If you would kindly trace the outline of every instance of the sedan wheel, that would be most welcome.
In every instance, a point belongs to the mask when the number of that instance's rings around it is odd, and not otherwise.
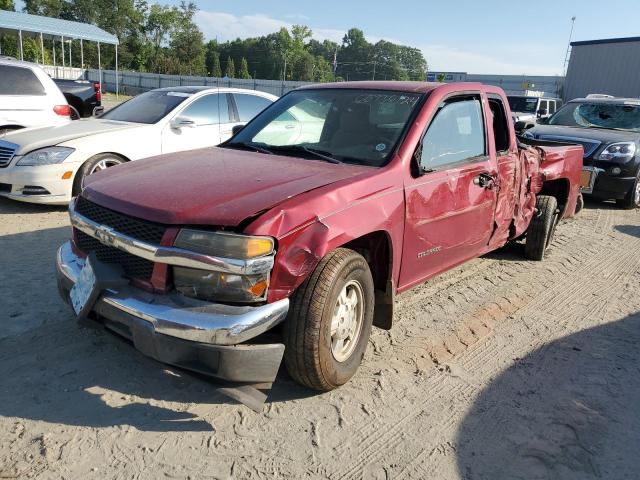
[[[333,356],[337,362],[343,362],[350,357],[357,345],[362,329],[364,314],[364,306],[362,286],[355,280],[350,280],[343,288],[336,302],[333,316],[331,322],[331,348]]]
[[[105,158],[100,160],[94,164],[92,169],[88,174],[90,175],[99,171],[105,170],[105,169],[122,163],[122,160],[114,158]]]

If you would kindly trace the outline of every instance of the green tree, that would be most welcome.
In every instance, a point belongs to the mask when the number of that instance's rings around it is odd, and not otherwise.
[[[218,51],[218,44],[216,40],[212,40],[207,43],[206,48],[206,64],[207,70],[209,75],[217,78],[222,77],[222,73],[220,63],[220,54]]]
[[[15,5],[13,0],[0,0],[0,10],[6,10],[15,11]]]
[[[195,3],[191,2],[187,3],[183,1],[180,6],[178,13],[178,17],[175,28],[171,34],[171,39],[170,46],[174,53],[180,61],[181,66],[180,73],[185,73],[191,75],[201,75],[206,73],[205,60],[205,55],[204,36],[193,20],[195,14],[197,10]]]
[[[248,63],[246,59],[247,58],[242,57],[241,61],[241,65],[239,69],[238,68],[237,78],[244,79],[250,79],[252,78],[249,72],[248,67]]]
[[[162,48],[167,46],[170,33],[173,29],[178,19],[179,13],[176,8],[158,4],[152,4],[148,12],[144,29],[146,37],[152,48],[152,53],[148,60],[148,66],[153,71],[157,71]]]
[[[225,77],[230,78],[235,78],[235,67],[234,60],[230,57],[229,56],[226,63],[225,72]]]

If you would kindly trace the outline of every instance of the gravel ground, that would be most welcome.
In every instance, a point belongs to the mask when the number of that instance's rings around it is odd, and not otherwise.
[[[104,331],[78,328],[67,306],[57,298],[53,268],[54,249],[69,236],[65,209],[24,205],[0,199],[0,254],[2,294],[0,348],[0,478],[130,479],[263,478],[367,479],[638,478],[640,441],[640,296],[640,214],[603,203],[589,203],[583,213],[561,225],[544,263],[522,261],[521,246],[515,245],[473,261],[399,297],[392,332],[374,331],[364,362],[355,378],[341,389],[321,395],[300,388],[282,371],[262,413],[258,414],[220,394],[214,382],[166,367],[142,356],[122,340]]]

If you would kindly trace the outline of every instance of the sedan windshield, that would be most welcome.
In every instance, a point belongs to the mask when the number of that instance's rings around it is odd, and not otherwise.
[[[536,113],[537,109],[538,99],[537,97],[511,96],[507,97],[510,108],[512,112],[517,112]]]
[[[354,163],[372,166],[382,166],[389,160],[421,98],[420,94],[389,91],[326,88],[320,89],[297,90],[286,95],[264,111],[222,147],[231,148],[248,148],[265,153],[271,153],[323,160],[335,163]]]
[[[119,105],[102,115],[101,118],[110,120],[150,124],[154,124],[167,115],[179,105],[192,95],[192,93],[167,91],[156,91],[147,92],[137,96]]]
[[[589,128],[596,128],[619,129],[640,132],[640,104],[630,103],[593,103],[571,102],[557,112],[549,120],[549,125],[558,125]]]

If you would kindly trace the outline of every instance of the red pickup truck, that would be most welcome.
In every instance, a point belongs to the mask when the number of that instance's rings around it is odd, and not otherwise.
[[[330,390],[345,383],[357,370],[365,351],[372,326],[392,328],[394,295],[466,261],[524,237],[526,257],[541,261],[559,220],[575,215],[582,165],[582,146],[535,142],[531,147],[517,141],[507,100],[502,89],[475,83],[439,84],[404,82],[350,82],[306,87],[293,91],[271,105],[220,147],[179,153],[118,166],[88,177],[82,194],[69,206],[74,238],[59,249],[57,256],[58,288],[82,322],[103,325],[131,339],[137,349],[157,360],[228,380],[268,387],[274,380],[283,357],[289,373],[297,382],[317,390]]]

